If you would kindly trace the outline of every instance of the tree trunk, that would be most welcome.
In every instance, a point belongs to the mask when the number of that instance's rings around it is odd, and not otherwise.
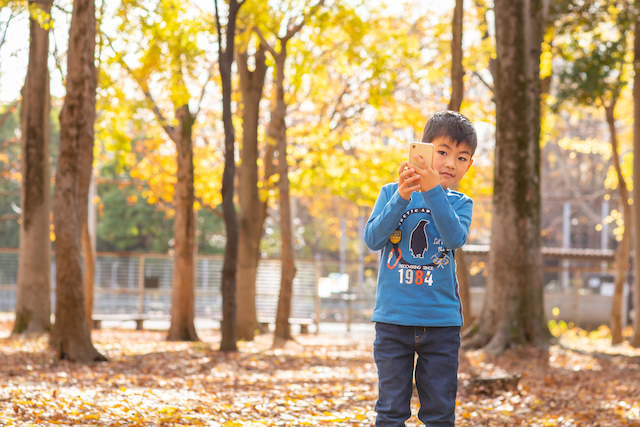
[[[106,359],[93,346],[84,311],[84,294],[81,264],[81,247],[80,242],[82,223],[81,210],[86,209],[87,199],[81,199],[82,186],[80,182],[82,171],[91,165],[81,165],[79,160],[88,161],[82,154],[88,149],[83,144],[93,144],[93,132],[94,118],[91,114],[91,104],[95,109],[95,97],[89,98],[89,87],[95,75],[94,54],[91,48],[95,40],[95,5],[92,0],[75,0],[71,22],[67,62],[68,66],[65,101],[60,116],[60,151],[56,175],[54,198],[54,209],[56,272],[56,304],[55,317],[50,344],[56,353],[56,358],[87,363]]]
[[[634,245],[635,249],[634,266],[635,273],[634,288],[634,309],[635,315],[633,328],[634,332],[630,344],[635,347],[640,347],[640,184],[640,143],[640,20],[636,20],[634,28],[634,68],[635,72],[634,77],[633,91],[634,109],[634,131],[633,142],[634,150],[633,173],[633,182],[637,184],[633,186],[634,204],[635,213],[634,218]],[[640,8],[640,0],[635,1],[636,8]]]
[[[462,304],[464,324],[462,330],[465,330],[472,325],[473,319],[471,307],[470,282],[470,275],[464,251],[460,248],[455,252],[456,272],[459,284],[459,292]]]
[[[287,146],[286,135],[286,104],[284,98],[284,68],[286,57],[286,44],[282,42],[282,49],[276,57],[276,100],[271,115],[269,130],[270,137],[275,138],[278,155],[277,162],[279,197],[279,203],[281,235],[282,244],[281,249],[281,283],[277,311],[273,347],[281,347],[292,338],[289,321],[293,289],[293,282],[296,272],[294,257],[293,238],[287,158],[286,150]]]
[[[193,163],[192,130],[195,119],[189,110],[188,105],[183,105],[176,110],[176,118],[179,124],[173,131],[177,154],[177,183],[175,189],[176,200],[175,205],[174,232],[174,267],[171,314],[171,322],[167,339],[171,341],[199,341],[194,325],[195,313],[195,276],[194,261],[195,217],[193,206],[194,202],[194,170]]]
[[[622,217],[624,229],[622,239],[616,255],[616,270],[614,295],[612,300],[611,321],[612,344],[614,345],[622,343],[622,302],[624,286],[627,276],[627,267],[630,255],[631,239],[631,207],[628,200],[629,196],[626,182],[622,173],[620,162],[614,112],[616,103],[615,98],[610,104],[605,105],[606,119],[609,127],[612,149],[612,160],[618,179],[618,186],[622,208]]]
[[[22,96],[22,156],[21,165],[22,169],[20,243],[20,253],[18,267],[15,323],[12,334],[49,332],[51,328],[50,266],[51,262],[50,213],[49,121],[50,107],[48,59],[49,31],[41,27],[37,21],[30,18],[30,47],[28,69]],[[39,6],[44,13],[50,14],[52,0],[31,3]]]
[[[464,71],[462,63],[463,54],[462,49],[463,21],[463,0],[456,0],[452,25],[452,41],[451,45],[452,53],[452,72],[451,76],[452,84],[452,93],[448,109],[454,111],[460,111],[460,107],[464,96]]]
[[[539,67],[543,22],[542,9],[539,0],[495,0],[497,71],[495,86],[496,100],[496,146],[491,249],[489,256],[489,275],[482,312],[477,323],[466,336],[471,338],[464,346],[483,347],[487,352],[498,353],[515,344],[546,345],[550,336],[544,318],[541,244],[540,235],[540,149],[539,144],[540,122],[540,88]]]
[[[464,72],[462,61],[463,54],[462,47],[463,21],[463,0],[456,0],[452,25],[452,33],[453,35],[451,47],[452,53],[452,64],[451,68],[452,92],[449,104],[448,109],[452,111],[459,111],[464,97],[464,81],[463,83]],[[464,329],[468,328],[471,324],[472,320],[470,294],[470,280],[468,267],[466,263],[465,256],[463,249],[459,248],[456,252],[456,274],[458,279],[459,293],[463,309]]]
[[[235,35],[237,14],[241,4],[236,0],[229,0],[229,14],[226,32],[226,43],[224,51],[222,44],[222,34],[217,0],[215,0],[215,4],[218,34],[219,60],[223,97],[223,121],[225,133],[225,164],[222,183],[222,197],[223,211],[226,233],[226,243],[222,274],[222,294],[223,304],[222,308],[223,316],[221,328],[222,335],[220,347],[220,351],[237,351],[236,294],[236,280],[238,256],[238,240],[239,236],[238,223],[234,202],[235,154],[235,131],[232,120],[231,101],[232,90],[231,71],[234,58]]]
[[[85,306],[85,314],[89,331],[93,328],[92,316],[95,273],[95,254],[93,248],[92,241],[88,226],[88,222],[85,220],[82,229],[81,244],[83,253],[84,269],[84,282]]]
[[[240,207],[239,230],[239,244],[237,282],[237,300],[239,304],[237,315],[237,338],[241,340],[252,341],[257,328],[256,301],[256,288],[255,284],[260,255],[259,246],[263,231],[264,218],[261,207],[263,203],[260,198],[259,191],[258,157],[259,153],[258,144],[259,106],[262,97],[267,68],[265,50],[261,43],[254,57],[255,61],[255,71],[250,71],[248,65],[248,54],[244,52],[240,53],[237,60],[242,94],[243,141],[241,155],[241,162],[238,172],[238,188]]]
[[[97,87],[97,70],[92,61],[87,71],[87,76],[84,82],[85,98],[84,114],[87,118],[87,130],[81,134],[79,156],[79,168],[78,195],[79,200],[78,211],[79,224],[81,228],[81,247],[83,252],[84,272],[84,279],[83,283],[85,298],[85,314],[89,330],[92,329],[93,292],[95,275],[95,257],[88,229],[88,214],[89,192],[92,179],[94,139],[94,124],[96,117],[96,110],[95,103]],[[91,61],[95,57],[96,35],[95,2],[92,2],[89,25],[91,30],[86,43],[86,55]]]

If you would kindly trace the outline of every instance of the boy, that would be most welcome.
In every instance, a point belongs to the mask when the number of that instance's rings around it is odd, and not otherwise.
[[[460,345],[460,331],[463,321],[453,252],[466,242],[472,216],[473,200],[462,193],[451,190],[470,168],[477,141],[475,129],[467,118],[456,112],[442,111],[433,115],[426,124],[421,141],[435,144],[433,168],[415,155],[422,168],[416,167],[405,161],[399,169],[399,182],[383,186],[365,228],[365,243],[373,250],[383,250],[377,285],[376,306],[372,317],[375,327],[374,357],[378,369],[379,397],[375,408],[377,412],[376,427],[402,426],[411,415],[410,402],[413,386],[415,352],[418,356],[415,366],[415,381],[420,401],[419,419],[428,427],[454,426],[457,388],[458,353]]]

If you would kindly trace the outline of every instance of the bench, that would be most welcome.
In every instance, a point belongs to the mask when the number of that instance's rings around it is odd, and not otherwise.
[[[295,324],[300,326],[300,334],[308,334],[308,326],[314,323],[313,319],[307,318],[289,318],[289,324]],[[275,318],[258,318],[258,322],[259,328],[261,332],[265,333],[269,331],[269,325],[275,323]]]
[[[128,314],[96,314],[92,315],[92,321],[94,329],[101,329],[101,321],[135,321],[136,325],[136,330],[143,330],[143,322],[146,320],[168,320],[171,318],[169,316],[147,315],[142,315],[135,313]]]

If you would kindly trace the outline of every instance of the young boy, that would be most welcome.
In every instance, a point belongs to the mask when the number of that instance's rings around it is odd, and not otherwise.
[[[372,317],[376,331],[374,354],[379,380],[379,397],[375,408],[377,412],[376,427],[402,426],[411,415],[410,403],[413,387],[414,369],[416,386],[420,400],[419,418],[427,427],[454,426],[457,388],[458,353],[463,320],[453,253],[466,242],[472,217],[473,200],[465,195],[451,189],[469,170],[477,143],[476,132],[471,122],[461,114],[450,111],[434,113],[427,123],[421,140],[436,145],[432,168],[416,155],[421,168],[411,165],[406,161],[400,166],[398,183],[391,183],[383,186],[365,228],[365,243],[373,250],[383,250],[377,285],[376,306]],[[415,353],[419,356],[414,367]]]

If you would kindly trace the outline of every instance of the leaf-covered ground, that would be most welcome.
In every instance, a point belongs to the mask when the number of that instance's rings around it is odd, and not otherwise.
[[[240,352],[228,354],[216,351],[220,337],[216,330],[200,330],[201,343],[166,343],[164,332],[112,329],[93,332],[95,346],[111,360],[89,367],[66,362],[54,363],[45,338],[34,340],[8,340],[10,324],[0,322],[0,425],[41,426],[55,425],[148,426],[204,425],[209,426],[357,426],[374,425],[377,378],[372,356],[373,333],[299,335],[282,350],[270,350],[272,335],[261,335],[252,343],[240,343]],[[640,352],[626,344],[612,347],[605,328],[589,334],[581,330],[563,328],[559,343],[544,351],[527,348],[516,349],[499,356],[489,356],[479,352],[461,352],[457,426],[640,426]],[[474,386],[474,376],[491,377],[521,374],[518,388],[490,393]],[[421,426],[414,415],[407,426]],[[414,395],[413,410],[417,413],[418,401]]]

